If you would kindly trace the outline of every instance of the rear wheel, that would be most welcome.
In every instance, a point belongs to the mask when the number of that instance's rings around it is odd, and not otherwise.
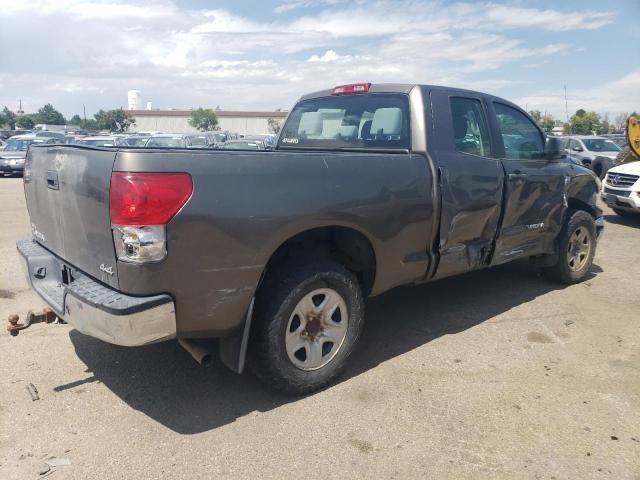
[[[299,262],[295,265],[289,265],[274,272],[266,279],[256,298],[255,322],[252,331],[251,367],[258,377],[275,388],[289,394],[302,395],[322,388],[330,383],[341,373],[359,338],[364,320],[364,308],[361,290],[356,278],[340,264],[332,260]]]
[[[596,247],[596,232],[595,221],[589,213],[581,211],[570,211],[566,222],[558,238],[559,253],[557,263],[546,270],[553,279],[566,284],[573,284],[583,281],[592,265]]]

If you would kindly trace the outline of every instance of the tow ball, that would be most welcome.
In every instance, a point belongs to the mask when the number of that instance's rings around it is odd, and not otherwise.
[[[45,323],[50,324],[57,320],[57,316],[51,309],[44,307],[41,313],[33,313],[32,311],[28,311],[25,323],[19,323],[19,316],[15,314],[9,316],[7,328],[11,336],[17,336],[21,330],[23,330],[34,324],[41,323]]]

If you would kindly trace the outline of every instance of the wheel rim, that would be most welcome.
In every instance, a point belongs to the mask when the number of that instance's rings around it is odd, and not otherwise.
[[[588,260],[591,250],[591,239],[588,230],[584,227],[578,227],[571,236],[569,241],[567,253],[567,260],[569,268],[573,271],[578,271],[584,268]]]
[[[285,334],[285,343],[287,355],[292,363],[299,369],[308,371],[321,368],[330,362],[341,349],[347,333],[349,319],[346,303],[342,296],[332,289],[324,288],[314,290],[303,297],[295,307],[288,322]]]

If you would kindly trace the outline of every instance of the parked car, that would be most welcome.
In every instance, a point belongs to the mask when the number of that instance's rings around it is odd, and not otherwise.
[[[35,144],[48,144],[59,143],[58,139],[37,136],[32,134],[22,135],[14,136],[8,139],[5,146],[0,152],[0,174],[4,174],[21,175],[24,167],[26,153],[30,145]]]
[[[569,138],[566,150],[569,158],[573,159],[592,169],[599,178],[603,178],[605,173],[613,164],[616,157],[621,150],[619,146],[611,140],[603,137],[589,136],[573,136]]]
[[[135,147],[144,147],[149,138],[149,136],[143,135],[132,135],[125,138],[124,141],[128,146]]]
[[[605,134],[601,136],[603,137],[612,140],[617,145],[622,149],[623,149],[628,146],[628,142],[627,138],[625,134]]]
[[[296,395],[326,387],[343,370],[358,341],[364,325],[364,299],[400,285],[415,284],[527,258],[559,282],[572,285],[588,276],[603,225],[596,178],[588,169],[568,163],[555,138],[548,138],[527,112],[506,100],[478,92],[426,85],[358,84],[337,87],[303,96],[287,117],[274,152],[214,150],[185,152],[167,148],[123,151],[63,146],[30,148],[25,171],[25,192],[33,238],[16,243],[31,286],[55,312],[82,333],[119,345],[134,346],[175,338],[198,359],[208,354],[197,338],[218,337],[221,360],[236,372],[243,372],[246,360],[254,372],[271,386]]]
[[[274,149],[276,144],[275,137],[271,135],[262,134],[260,135],[248,135],[243,138],[243,140],[247,140],[258,141],[262,143],[265,149],[270,150]]]
[[[128,146],[124,138],[112,136],[90,136],[79,139],[74,143],[78,145],[92,146],[109,147]]]
[[[33,131],[33,135],[40,137],[54,138],[58,140],[62,143],[65,143],[65,139],[66,135],[64,132],[52,131],[43,130]]]
[[[618,215],[623,216],[640,215],[640,161],[632,161],[632,162],[617,166],[612,167],[607,173],[603,182],[601,194],[602,198],[614,211]]]
[[[224,142],[225,143],[228,139],[228,138],[227,134],[222,132],[216,131],[208,131],[203,133],[208,136],[210,142],[220,148]]]
[[[0,150],[3,150],[6,145],[6,142],[4,140],[0,139]]]
[[[150,136],[145,144],[145,148],[188,148],[191,144],[189,139],[187,135],[175,134],[159,134]]]
[[[265,150],[265,146],[261,139],[242,139],[238,140],[230,140],[224,143],[221,148],[227,150]]]
[[[0,140],[4,140],[5,141],[10,138],[14,136],[31,134],[32,132],[28,130],[21,129],[11,130],[6,130],[2,129],[4,130],[0,130]]]
[[[206,134],[205,132],[201,134],[193,134],[188,136],[189,148],[201,148],[205,149],[212,148],[218,148],[218,144],[216,142],[214,137]]]

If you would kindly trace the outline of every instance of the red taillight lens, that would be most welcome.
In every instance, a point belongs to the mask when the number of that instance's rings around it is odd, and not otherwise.
[[[360,93],[365,93],[369,91],[370,83],[360,83],[356,84],[352,84],[337,86],[332,89],[331,95],[338,95]]]
[[[147,225],[164,225],[171,219],[186,202],[193,192],[192,177],[186,173],[146,173],[112,172],[110,188],[110,220],[112,225],[142,226]]]

